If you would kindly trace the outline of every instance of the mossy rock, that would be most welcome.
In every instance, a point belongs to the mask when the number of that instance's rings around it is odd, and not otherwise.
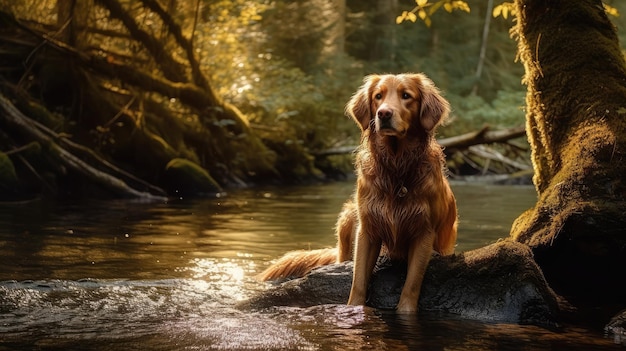
[[[444,313],[462,318],[490,322],[516,323],[556,327],[559,310],[557,297],[548,285],[533,258],[531,250],[525,245],[508,240],[502,240],[496,243],[474,250],[444,257],[434,255],[426,271],[419,301],[420,313]],[[345,304],[348,300],[352,279],[353,263],[350,261],[316,268],[304,277],[280,282],[239,303],[237,307],[243,310],[249,309],[256,310],[268,309],[277,306],[307,307],[325,304]],[[369,287],[367,305],[382,310],[394,309],[399,300],[406,276],[406,263],[379,258]]]
[[[186,159],[176,158],[170,161],[166,166],[164,174],[165,182],[165,187],[170,195],[181,196],[205,196],[221,192],[222,188],[210,175],[207,171],[195,163]]]
[[[0,152],[0,198],[7,196],[5,195],[15,194],[17,191],[19,183],[15,169],[13,163],[7,154]]]

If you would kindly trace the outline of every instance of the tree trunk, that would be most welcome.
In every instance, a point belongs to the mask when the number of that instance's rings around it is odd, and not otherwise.
[[[485,61],[488,42],[489,32],[491,20],[493,9],[493,0],[488,0],[487,7],[485,15],[485,21],[483,26],[483,30],[479,57],[475,75],[475,80],[476,80],[472,89],[472,95],[476,95],[478,90],[479,81],[481,77]]]
[[[532,159],[535,172],[533,180],[538,194],[538,201],[535,207],[522,214],[513,224],[510,235],[517,241],[528,244],[534,251],[537,261],[554,289],[574,304],[625,307],[626,235],[626,177],[626,147],[626,67],[619,45],[615,29],[605,14],[601,0],[515,0],[518,20],[513,32],[518,41],[520,57],[525,67],[524,82],[527,86],[527,122],[526,129],[532,152]]]
[[[333,0],[326,3],[322,10],[323,15],[330,23],[329,27],[325,34],[324,38],[322,39],[324,44],[321,50],[321,54],[320,61],[330,60],[344,52],[345,40],[345,27],[346,5],[346,0]]]
[[[398,13],[398,8],[397,1],[393,0],[379,0],[376,4],[376,13],[377,15],[374,21],[377,30],[377,34],[374,38],[374,45],[371,47],[370,56],[371,61],[381,61],[386,62],[384,69],[391,70],[396,59],[397,40],[396,39],[396,28],[395,19]]]

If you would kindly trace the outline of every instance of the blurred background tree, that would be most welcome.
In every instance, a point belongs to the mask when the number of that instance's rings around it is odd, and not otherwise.
[[[387,0],[333,0],[291,1],[237,0],[233,1],[127,0],[0,0],[2,28],[0,34],[0,87],[4,109],[39,124],[27,128],[6,120],[0,121],[0,158],[7,171],[0,175],[18,183],[4,191],[6,197],[25,193],[109,195],[116,181],[143,194],[184,196],[218,192],[225,188],[262,183],[288,183],[332,179],[351,174],[351,155],[315,157],[316,151],[357,144],[359,135],[351,121],[343,116],[343,106],[366,73],[424,71],[443,90],[453,106],[452,122],[440,130],[441,138],[476,130],[487,124],[496,129],[524,125],[524,86],[520,83],[524,68],[516,60],[516,44],[509,36],[512,18],[488,18],[494,3],[476,0],[466,1],[471,11],[433,12],[428,26],[424,21],[395,23],[399,14],[415,5],[415,1]],[[44,127],[54,143],[86,163],[74,167],[59,155],[52,158],[49,143],[24,131]],[[104,181],[82,171],[87,166],[116,179]],[[626,5],[615,1],[607,1],[624,13]],[[622,17],[612,17],[618,27],[624,25]],[[124,195],[135,196],[133,192],[117,188]]]

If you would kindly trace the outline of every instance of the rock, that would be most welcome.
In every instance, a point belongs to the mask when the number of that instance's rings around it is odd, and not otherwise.
[[[420,311],[443,312],[474,320],[554,326],[558,309],[556,296],[547,284],[540,270],[534,261],[530,249],[522,244],[506,240],[475,250],[445,257],[434,256],[426,272],[419,303]],[[239,308],[262,309],[277,306],[287,306],[306,307],[323,304],[345,304],[348,298],[352,277],[352,261],[317,268],[305,277],[280,283],[240,304]],[[406,273],[406,267],[402,263],[379,261],[371,283],[367,305],[381,309],[393,309],[399,300]]]
[[[442,311],[457,314],[469,319],[552,326],[556,325],[556,315],[558,311],[557,297],[547,283],[540,269],[534,261],[531,250],[525,245],[506,240],[482,248],[450,257],[433,260],[427,272],[422,292],[422,304],[424,309]]]
[[[174,158],[166,166],[164,174],[166,186],[168,193],[172,195],[183,196],[198,196],[222,192],[222,188],[210,175],[207,171],[192,161],[180,158]]]
[[[352,278],[352,270],[353,266],[352,261],[324,266],[315,269],[305,276],[301,278],[294,279],[283,282],[275,282],[276,286],[265,291],[255,296],[244,302],[240,303],[239,308],[262,309],[277,306],[307,307],[325,304],[344,304],[348,300]]]

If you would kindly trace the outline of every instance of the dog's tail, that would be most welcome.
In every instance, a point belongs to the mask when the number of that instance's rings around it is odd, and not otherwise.
[[[325,248],[327,249],[309,250],[301,250],[288,252],[280,258],[264,271],[257,276],[258,279],[263,281],[272,280],[283,278],[290,278],[301,277],[307,274],[313,269],[324,265],[328,265],[337,262],[337,248]]]

